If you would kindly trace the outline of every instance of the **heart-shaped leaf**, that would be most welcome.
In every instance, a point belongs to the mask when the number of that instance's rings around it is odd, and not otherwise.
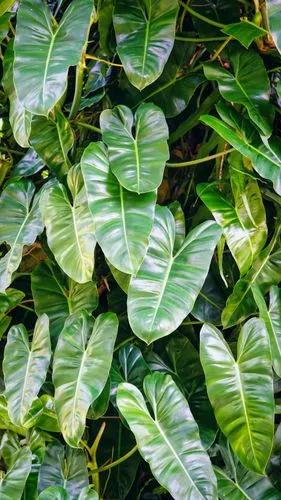
[[[217,421],[221,429],[228,439],[234,451],[244,466],[258,473],[263,475],[271,452],[274,428],[274,413],[273,380],[271,366],[271,356],[267,334],[264,324],[260,319],[252,318],[242,327],[239,337],[237,347],[237,362],[235,359],[227,343],[220,332],[214,326],[206,324],[202,328],[200,338],[200,358],[205,373],[208,395],[214,410]]]
[[[128,190],[140,193],[150,192],[156,189],[161,183],[166,162],[169,157],[169,151],[167,143],[168,135],[168,129],[164,115],[160,108],[150,103],[144,103],[139,106],[135,114],[126,106],[118,106],[113,109],[104,110],[100,117],[100,122],[103,140],[108,147],[108,152],[111,170],[117,178],[121,185]]]
[[[131,327],[135,334],[148,344],[174,331],[191,311],[204,282],[208,272],[214,249],[220,237],[221,231],[217,224],[212,221],[205,222],[191,231],[185,239],[181,247],[175,253],[174,248],[176,227],[174,217],[168,208],[157,206],[155,216],[154,224],[147,253],[137,275],[131,279],[128,294],[128,316]]]
[[[140,453],[149,464],[153,474],[159,483],[167,489],[175,500],[215,498],[216,492],[216,482],[210,460],[200,441],[197,425],[192,415],[186,400],[170,376],[157,372],[144,378],[144,392],[153,410],[153,417],[150,413],[141,392],[132,384],[124,383],[120,384],[117,394],[117,402],[119,409],[135,435]]]

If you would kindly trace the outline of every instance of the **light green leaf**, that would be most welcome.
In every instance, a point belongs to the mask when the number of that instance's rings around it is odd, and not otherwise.
[[[45,314],[38,318],[35,327],[31,345],[30,345],[27,332],[24,325],[14,325],[9,331],[5,348],[3,364],[4,380],[6,389],[5,394],[7,399],[9,415],[13,423],[20,426],[24,426],[27,415],[42,385],[45,380],[51,356],[51,349],[49,333],[49,323],[47,315]]]
[[[177,251],[182,245],[184,241],[186,232],[185,217],[184,213],[180,204],[178,201],[173,201],[168,207],[172,214],[173,214],[175,221],[175,241],[174,250]]]
[[[89,485],[88,474],[86,463],[86,457],[84,451],[80,449],[75,449],[68,447],[65,448],[59,441],[48,444],[43,463],[40,469],[38,491],[42,493],[46,488],[56,486],[64,488],[68,493],[70,500],[77,500],[81,491]]]
[[[15,52],[14,77],[17,94],[23,106],[34,114],[47,116],[51,110],[65,92],[67,85],[67,76],[69,67],[77,65],[81,57],[83,47],[87,38],[93,6],[92,0],[73,0],[65,12],[59,24],[53,18],[45,0],[22,0],[17,15],[17,27],[14,48]],[[36,25],[36,29],[29,28]]]
[[[2,17],[6,12],[10,10],[15,2],[15,0],[1,0],[0,11],[0,17]]]
[[[215,246],[221,234],[220,229],[214,221],[208,221],[198,226],[190,232],[177,252],[174,251],[176,226],[174,218],[168,208],[157,206],[154,224],[150,238],[150,242],[146,256],[136,276],[131,278],[128,295],[128,316],[131,328],[137,336],[148,344],[174,331],[191,311],[207,275]]]
[[[229,296],[222,314],[222,323],[224,327],[229,327],[241,322],[254,312],[256,308],[251,286],[255,284],[261,288],[262,293],[266,293],[269,289],[271,285],[278,285],[281,280],[281,249],[275,246],[278,238],[278,234],[281,228],[277,228],[276,232],[268,246],[261,252],[254,262],[252,267],[245,276],[236,282],[231,295]]]
[[[0,478],[0,496],[1,500],[21,500],[22,495],[27,478],[31,470],[32,460],[32,455],[31,451],[27,448],[22,448],[15,455],[13,464],[6,473],[5,475]]]
[[[25,109],[18,97],[14,86],[13,77],[14,52],[13,47],[13,39],[9,43],[5,52],[4,62],[3,66],[4,74],[2,82],[5,91],[9,98],[10,106],[9,118],[15,140],[21,147],[25,148],[29,147],[29,138],[31,130],[31,122],[32,116],[30,112]]]
[[[252,318],[242,327],[237,344],[237,362],[219,330],[210,325],[206,324],[202,327],[200,338],[200,358],[205,373],[208,395],[214,410],[217,421],[239,459],[244,466],[260,474],[264,473],[271,452],[274,429],[274,404],[270,349],[266,330],[264,324],[260,319]]]
[[[124,67],[124,69],[131,83],[140,90],[144,89],[148,85],[155,81],[161,74],[173,47],[175,35],[175,31],[178,8],[178,2],[175,0],[146,0],[144,1],[132,0],[129,8],[126,0],[118,0],[115,7],[113,18],[114,26],[117,42],[117,51]]]
[[[200,119],[201,121],[212,128],[226,141],[230,144],[242,154],[251,160],[254,168],[260,176],[271,181],[276,192],[281,196],[281,141],[278,137],[274,137],[268,140],[264,140],[264,145],[260,141],[257,145],[249,139],[244,133],[242,136],[243,130],[241,130],[237,133],[222,121],[212,116],[202,115]]]
[[[167,142],[169,135],[167,124],[162,110],[153,104],[149,103],[144,103],[139,106],[135,114],[127,107],[122,105],[114,108],[105,110],[101,113],[100,120],[103,140],[108,147],[108,152],[111,170],[123,187],[138,194],[150,192],[158,188],[162,180],[166,162],[169,157],[169,150]],[[133,127],[135,131],[133,134]]]
[[[72,188],[72,180],[77,174],[77,167],[73,167],[68,173],[68,183],[72,196],[72,203],[69,199],[68,193],[63,185],[58,182],[56,182],[47,189],[41,198],[40,206],[46,228],[48,244],[62,270],[71,278],[78,283],[84,283],[89,282],[92,278],[94,267],[94,256],[95,246],[94,225],[92,215],[89,209],[83,185],[77,192]]]
[[[200,441],[197,425],[192,415],[186,400],[170,376],[156,372],[146,377],[144,381],[144,391],[153,411],[153,417],[150,413],[141,392],[133,385],[126,383],[120,384],[117,394],[117,401],[119,409],[135,435],[140,453],[149,464],[153,474],[159,483],[167,489],[175,500],[193,500],[216,497],[216,482],[210,460]]]
[[[273,367],[278,376],[281,377],[281,290],[276,286],[272,286],[270,289],[270,301],[268,309],[263,294],[257,286],[253,285],[252,290],[255,301],[259,309],[260,315],[264,322],[269,336]]]
[[[248,176],[241,155],[237,153],[232,153],[230,160],[230,175],[232,191],[234,199],[234,204],[219,190],[213,184],[207,183],[197,185],[198,194],[207,207],[212,213],[217,223],[221,226],[229,248],[239,268],[241,275],[245,274],[253,264],[254,260],[262,249],[266,241],[267,235],[266,217],[262,199],[258,184],[253,178]]]
[[[60,111],[57,111],[54,118],[37,117],[33,117],[31,128],[31,132],[30,143],[39,156],[54,173],[61,177],[66,174],[70,167],[70,162],[68,158],[68,154],[74,143],[74,136],[70,125],[68,121]]]
[[[240,486],[229,478],[225,472],[217,467],[213,467],[216,475],[218,488],[218,495],[221,500],[229,500],[231,497],[231,500],[252,500],[240,487]]]
[[[80,493],[78,500],[99,500],[99,496],[97,492],[90,486],[83,488],[83,489]]]
[[[18,177],[16,176],[25,177],[31,176],[41,170],[42,170],[45,164],[43,160],[39,158],[36,152],[31,148],[30,148],[19,162],[15,166],[12,172],[13,177]]]
[[[274,116],[273,109],[269,103],[270,93],[270,86],[268,76],[262,60],[258,53],[253,50],[247,50],[237,47],[230,51],[230,59],[233,69],[233,74],[217,64],[204,64],[204,71],[205,75],[208,79],[217,81],[221,95],[228,101],[244,105],[246,108],[251,119],[262,132],[265,135],[270,135],[272,131],[272,124]]]
[[[74,314],[67,320],[59,338],[54,356],[53,369],[53,380],[55,388],[55,405],[61,429],[65,440],[70,446],[78,447],[85,428],[86,415],[89,407],[102,391],[106,383],[109,373],[113,354],[113,350],[118,328],[118,319],[114,313],[105,313],[98,316],[93,324],[92,318],[84,313]]]
[[[242,19],[240,22],[236,23],[229,24],[225,26],[222,31],[226,34],[233,37],[237,40],[247,49],[248,49],[252,42],[257,38],[262,37],[268,34],[267,30],[263,29],[263,28],[246,19]]]
[[[105,147],[102,142],[90,144],[84,152],[81,163],[82,171],[84,177],[89,206],[94,218],[95,230],[95,236],[107,259],[119,270],[129,274],[136,273],[146,253],[153,222],[156,198],[155,192],[145,194],[141,196],[124,189],[119,184],[115,176],[111,173]]]
[[[39,496],[38,495],[38,500],[69,500],[69,496],[67,492],[63,487],[59,486],[50,486],[41,492]]]
[[[19,266],[22,254],[22,249],[24,245],[31,245],[35,240],[38,234],[42,233],[43,227],[38,202],[38,197],[34,198],[35,188],[31,181],[19,180],[8,185],[3,191],[0,200],[0,242],[5,242],[10,246],[10,250],[0,261],[1,278],[0,281],[0,291],[4,291],[9,285],[12,278],[12,274]]]
[[[268,14],[269,24],[270,31],[276,46],[277,50],[281,53],[281,33],[280,29],[281,19],[281,8],[279,0],[266,0],[267,14]]]
[[[60,269],[54,266],[51,262],[47,260],[38,265],[33,272],[31,278],[32,295],[34,299],[35,309],[38,316],[44,313],[48,315],[50,322],[50,330],[52,342],[55,343],[63,327],[65,321],[68,316],[84,309],[90,313],[95,310],[98,304],[98,295],[96,285],[93,281],[83,284],[79,284],[68,278],[62,273]]]

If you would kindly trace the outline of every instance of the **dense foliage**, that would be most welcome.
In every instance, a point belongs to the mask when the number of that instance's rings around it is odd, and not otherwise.
[[[1,367],[0,422],[0,500],[64,499],[147,500],[167,499],[276,500],[281,498],[281,288],[281,223],[281,0],[44,0],[0,0],[1,85],[0,206],[0,317]]]

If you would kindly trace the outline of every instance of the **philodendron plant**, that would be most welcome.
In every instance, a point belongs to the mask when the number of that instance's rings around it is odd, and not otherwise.
[[[281,0],[0,0],[0,188],[0,389],[0,500],[274,500],[281,499],[281,222]]]

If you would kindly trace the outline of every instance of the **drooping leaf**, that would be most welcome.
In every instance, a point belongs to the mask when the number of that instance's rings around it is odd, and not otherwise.
[[[5,475],[1,477],[0,482],[0,496],[1,500],[20,500],[23,492],[26,481],[31,469],[32,455],[30,450],[26,447],[19,450],[14,457],[14,460],[12,466],[8,470]]]
[[[155,192],[145,194],[140,196],[122,188],[110,170],[109,163],[104,145],[100,143],[91,143],[84,152],[81,163],[90,210],[93,215],[95,227],[95,236],[107,259],[119,270],[129,274],[137,272],[147,250],[149,236],[152,228],[156,198]]]
[[[231,183],[234,200],[234,204],[225,196],[212,184],[205,183],[198,185],[197,192],[203,201],[212,213],[217,223],[221,226],[229,248],[239,268],[241,275],[248,271],[257,256],[262,249],[266,241],[267,234],[266,217],[261,195],[257,182],[253,178],[246,175],[247,171],[243,172],[243,162],[240,154],[234,153],[230,160]]]
[[[46,228],[48,244],[61,268],[70,278],[79,283],[86,283],[91,281],[94,268],[94,254],[95,246],[94,225],[92,215],[88,207],[85,190],[82,183],[78,181],[78,185],[76,190],[74,183],[76,177],[80,175],[76,167],[72,167],[67,176],[68,182],[68,186],[72,195],[72,203],[64,186],[58,182],[54,183],[49,189],[47,189],[41,199],[40,206]]]
[[[139,106],[135,114],[126,106],[118,106],[112,110],[105,110],[101,113],[100,120],[103,140],[108,147],[108,152],[111,170],[123,187],[138,194],[150,192],[156,189],[160,184],[162,180],[165,164],[169,156],[169,152],[167,143],[168,135],[168,129],[164,114],[158,107],[150,103],[144,103]]]
[[[90,313],[95,310],[98,304],[98,297],[96,285],[93,281],[83,284],[79,284],[68,278],[55,266],[51,262],[47,260],[38,265],[33,272],[31,278],[31,284],[35,307],[35,310],[38,315],[45,313],[49,316],[51,339],[55,342],[63,327],[65,320],[69,315],[80,311],[84,309]]]
[[[41,492],[51,486],[56,486],[63,487],[68,493],[70,500],[77,500],[82,490],[89,485],[88,474],[86,464],[86,457],[82,449],[75,449],[68,447],[65,448],[61,443],[57,442],[48,444],[43,463],[40,469],[38,491]]]
[[[228,101],[244,105],[246,108],[251,119],[262,132],[265,135],[269,136],[272,131],[273,111],[269,103],[270,91],[269,80],[262,60],[258,53],[253,50],[246,50],[236,47],[231,52],[230,58],[234,74],[215,63],[216,64],[204,64],[204,70],[205,76],[210,80],[214,80],[218,82],[220,92],[224,98]]]
[[[251,313],[255,312],[256,307],[252,291],[252,285],[254,284],[260,287],[262,292],[266,293],[269,289],[271,285],[278,285],[281,279],[281,252],[280,248],[276,247],[276,242],[278,238],[279,229],[278,228],[270,243],[260,254],[256,259],[252,267],[245,276],[236,282],[232,292],[228,298],[222,314],[222,323],[224,327],[229,327],[241,322],[248,317]]]
[[[264,322],[269,336],[273,367],[279,378],[281,376],[281,289],[276,286],[272,286],[270,289],[270,298],[269,307],[267,307],[264,297],[259,288],[253,284],[252,289],[253,295],[259,309],[260,315]]]
[[[5,91],[9,98],[10,106],[9,118],[13,133],[15,139],[21,147],[25,148],[29,147],[29,138],[31,130],[31,122],[32,116],[30,112],[25,109],[22,103],[19,99],[16,92],[13,80],[13,70],[14,58],[13,41],[10,41],[5,52],[4,63],[4,69],[3,86]]]
[[[17,17],[17,27],[14,48],[15,52],[14,75],[16,89],[19,99],[26,109],[35,114],[47,116],[51,110],[65,92],[67,84],[67,75],[69,67],[77,65],[81,57],[82,50],[88,33],[93,5],[92,0],[73,0],[65,12],[59,24],[53,18],[45,0],[22,0]],[[30,26],[36,26],[36,29],[30,29]]]
[[[66,322],[58,341],[54,357],[53,368],[53,378],[55,389],[55,404],[62,433],[66,442],[71,446],[78,447],[85,428],[86,415],[89,407],[100,394],[106,384],[112,359],[114,345],[118,328],[118,319],[114,313],[105,313],[97,317],[94,323],[91,318],[85,312],[72,315]]]
[[[168,208],[157,206],[154,224],[147,253],[137,275],[131,279],[128,294],[128,316],[131,327],[135,334],[148,344],[159,338],[167,335],[174,331],[191,311],[206,277],[212,257],[213,251],[221,233],[219,228],[215,222],[209,221],[200,225],[191,231],[185,239],[183,245],[175,253],[174,249],[175,235],[175,220]]]
[[[140,453],[149,464],[154,475],[158,482],[167,489],[176,500],[214,498],[216,493],[216,483],[210,460],[200,441],[198,428],[185,399],[170,376],[156,372],[152,375],[148,375],[144,381],[144,392],[153,410],[153,417],[150,413],[143,397],[139,390],[133,385],[126,383],[121,384],[118,389],[117,398],[118,407],[135,435]]]
[[[30,143],[38,155],[51,170],[61,177],[66,174],[70,167],[70,162],[68,156],[68,154],[73,145],[74,139],[73,133],[70,125],[68,121],[61,112],[57,111],[54,118],[34,117],[31,124],[31,132]]]
[[[273,381],[271,367],[271,357],[267,333],[263,323],[260,319],[252,318],[242,327],[239,337],[237,347],[237,360],[236,362],[229,347],[222,335],[214,326],[205,324],[201,330],[200,343],[200,358],[205,373],[208,393],[219,426],[230,442],[231,446],[242,463],[248,468],[260,474],[264,473],[271,451],[274,427],[274,414]]]
[[[267,35],[268,33],[266,30],[255,24],[246,19],[242,19],[239,23],[228,24],[222,31],[228,35],[231,36],[237,40],[247,49],[248,49],[252,42],[257,38]]]
[[[116,4],[113,17],[114,26],[117,42],[117,51],[124,67],[126,73],[131,83],[140,90],[146,87],[158,78],[162,72],[165,64],[168,59],[174,43],[176,18],[177,18],[178,4],[176,0],[154,0],[144,1],[132,0],[129,9],[126,0],[119,0]]]
[[[8,333],[7,342],[4,353],[3,367],[5,386],[6,387],[5,394],[7,399],[9,415],[13,423],[20,426],[25,424],[26,417],[42,385],[45,380],[51,356],[51,349],[49,333],[49,323],[47,315],[42,315],[37,321],[35,327],[31,345],[30,345],[27,332],[24,325],[13,326]]]
[[[251,141],[244,135],[241,136],[242,129],[237,133],[225,123],[213,116],[202,115],[200,119],[204,123],[212,128],[222,137],[243,155],[250,159],[254,168],[260,176],[271,181],[276,192],[281,196],[281,140],[277,137],[273,137],[262,144],[261,141],[257,144]]]
[[[280,31],[281,13],[280,5],[278,0],[266,0],[267,14],[268,14],[269,24],[270,31],[276,46],[277,50],[281,53],[281,35]]]
[[[21,260],[23,245],[31,245],[35,240],[38,234],[42,233],[43,227],[38,202],[38,197],[34,198],[35,188],[31,181],[21,180],[10,184],[3,190],[0,200],[0,241],[5,242],[10,246],[10,250],[0,261],[0,267],[1,271],[0,280],[0,291],[4,291],[9,285],[12,278],[12,274],[17,268]]]

